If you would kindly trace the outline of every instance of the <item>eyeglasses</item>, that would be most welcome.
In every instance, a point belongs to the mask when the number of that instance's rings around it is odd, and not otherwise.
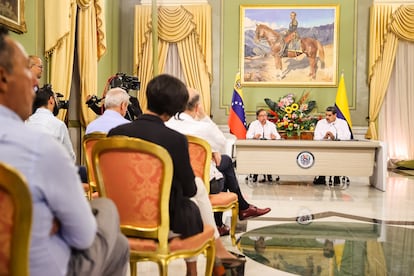
[[[32,67],[35,66],[41,69],[43,69],[43,65],[41,65],[33,64]]]

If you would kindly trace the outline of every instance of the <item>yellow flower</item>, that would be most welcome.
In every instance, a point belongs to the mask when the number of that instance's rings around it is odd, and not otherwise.
[[[292,112],[292,108],[291,107],[287,107],[286,106],[285,111],[287,114],[291,114]]]
[[[297,103],[293,103],[291,106],[291,108],[294,112],[295,111],[299,109],[299,105]]]

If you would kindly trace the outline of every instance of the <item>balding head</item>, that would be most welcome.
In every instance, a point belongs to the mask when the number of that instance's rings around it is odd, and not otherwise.
[[[193,111],[197,106],[200,102],[200,93],[196,90],[192,88],[188,88],[189,98],[188,102],[186,106],[186,110],[191,111]]]

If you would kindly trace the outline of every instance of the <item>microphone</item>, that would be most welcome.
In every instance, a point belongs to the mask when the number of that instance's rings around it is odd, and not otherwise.
[[[261,138],[259,139],[262,140],[267,140],[264,135],[264,126],[263,128],[263,133]]]
[[[333,140],[338,141],[338,131],[335,125],[335,123],[330,124],[334,127],[335,131],[335,139]]]

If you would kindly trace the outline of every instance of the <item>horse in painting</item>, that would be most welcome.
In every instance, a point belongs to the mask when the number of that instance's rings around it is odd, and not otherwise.
[[[284,37],[278,32],[263,24],[256,24],[255,38],[254,39],[257,44],[261,40],[266,40],[269,45],[271,53],[274,57],[275,65],[276,69],[283,73],[278,77],[282,77],[288,73],[283,71],[282,64],[282,58],[285,54],[286,43],[288,43],[284,41],[289,37]],[[319,59],[321,62],[321,69],[324,69],[325,65],[325,55],[323,47],[319,41],[315,39],[306,37],[299,39],[302,52],[308,57],[310,70],[309,75],[312,79],[316,79],[317,63],[317,58],[319,55]],[[287,57],[292,58],[298,56],[298,53],[294,51],[287,51]]]

